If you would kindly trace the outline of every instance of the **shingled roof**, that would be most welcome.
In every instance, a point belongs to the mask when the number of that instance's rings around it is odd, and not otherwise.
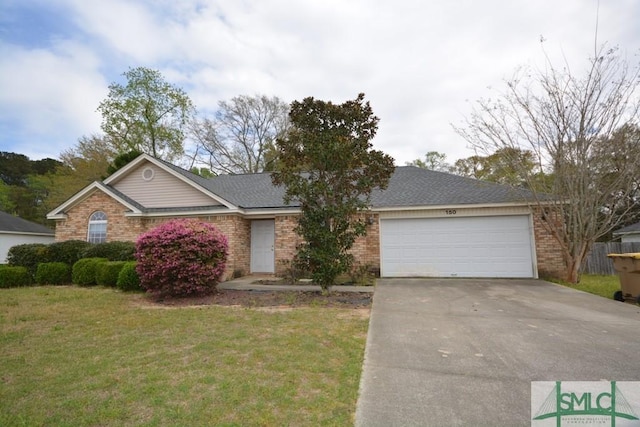
[[[637,223],[629,225],[620,229],[619,229],[612,234],[616,235],[632,233],[640,233],[640,222],[637,222]]]
[[[387,189],[383,191],[377,190],[372,195],[372,206],[378,208],[392,207],[421,206],[462,205],[471,204],[494,204],[523,202],[532,195],[527,191],[515,189],[509,186],[482,181],[442,172],[433,171],[413,166],[397,167],[389,182]]]
[[[54,236],[54,231],[40,224],[25,220],[16,216],[0,211],[0,233],[33,234],[37,234],[41,235],[44,234]]]
[[[396,167],[386,190],[377,190],[372,193],[371,201],[374,208],[487,204],[523,203],[532,195],[528,192],[507,186],[459,176],[448,173],[432,171],[412,166]],[[295,203],[287,205],[283,201],[285,190],[283,186],[273,186],[270,173],[227,175],[222,175],[206,179],[169,163],[163,162],[175,171],[199,185],[241,208],[248,209],[294,207]]]

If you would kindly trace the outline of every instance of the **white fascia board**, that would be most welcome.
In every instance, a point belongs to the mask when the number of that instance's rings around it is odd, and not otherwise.
[[[55,220],[56,219],[66,219],[66,214],[63,214],[65,210],[79,203],[91,195],[94,191],[98,190],[102,191],[120,203],[128,208],[133,212],[141,212],[139,209],[109,190],[109,188],[97,181],[95,181],[86,187],[78,192],[64,203],[46,215],[47,219]]]
[[[149,161],[160,166],[155,160],[154,158],[146,154],[142,154],[106,178],[103,182],[108,185],[112,182],[117,181],[121,177],[129,173],[130,169],[135,169],[137,166],[145,161]]]
[[[177,217],[200,216],[214,216],[236,214],[249,218],[272,218],[277,215],[293,215],[301,213],[299,209],[264,209],[254,210],[234,209],[224,210],[225,211],[215,210],[204,210],[182,211],[145,212],[131,212],[125,213],[125,217]]]
[[[300,208],[276,208],[270,209],[267,208],[263,209],[247,209],[242,211],[243,215],[247,217],[272,217],[276,215],[296,215],[301,213]]]
[[[174,170],[155,158],[146,154],[142,154],[134,160],[104,180],[104,184],[109,184],[117,180],[142,163],[142,162],[147,161],[151,163],[185,183],[208,196],[230,209],[237,209],[237,207],[225,199],[203,187]]]
[[[512,207],[531,207],[532,204],[524,202],[512,202],[510,203],[498,203],[476,204],[464,204],[438,205],[406,206],[384,207],[377,208],[373,207],[371,208],[371,212],[379,212],[402,211],[425,210],[454,209],[468,209],[489,208]]]
[[[178,217],[201,216],[209,216],[226,215],[231,214],[240,213],[240,210],[236,209],[229,209],[224,211],[204,210],[182,211],[174,211],[152,212],[126,212],[124,217]]]

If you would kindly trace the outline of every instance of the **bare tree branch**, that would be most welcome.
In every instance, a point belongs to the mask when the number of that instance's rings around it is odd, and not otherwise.
[[[192,136],[205,154],[203,161],[208,164],[210,168],[218,173],[255,173],[270,169],[269,164],[274,159],[269,159],[267,155],[270,150],[275,153],[275,140],[287,131],[289,106],[277,97],[255,96],[251,97],[242,95],[219,103],[219,110],[213,119],[205,118],[195,121],[191,127]]]
[[[547,212],[545,225],[562,247],[568,280],[574,282],[578,280],[581,263],[595,241],[626,221],[638,201],[638,182],[640,158],[640,146],[637,141],[640,130],[639,70],[638,65],[631,69],[626,60],[620,57],[617,49],[602,46],[590,60],[583,76],[572,74],[568,66],[557,70],[548,59],[546,69],[539,72],[521,68],[506,84],[506,89],[495,99],[479,99],[463,127],[455,127],[456,131],[477,149],[489,154],[506,148],[531,151],[535,156],[536,168],[528,169],[515,156],[511,161],[519,167],[533,193],[535,207]]]

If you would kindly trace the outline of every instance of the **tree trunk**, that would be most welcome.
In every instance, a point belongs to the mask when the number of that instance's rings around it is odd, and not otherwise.
[[[588,252],[593,243],[584,241],[581,243],[577,254],[570,254],[565,260],[567,267],[567,275],[566,280],[570,283],[574,284],[579,283],[580,279],[580,270],[583,262]]]
[[[570,283],[575,284],[579,282],[580,276],[581,259],[578,257],[572,257],[567,264],[566,276],[565,280]]]

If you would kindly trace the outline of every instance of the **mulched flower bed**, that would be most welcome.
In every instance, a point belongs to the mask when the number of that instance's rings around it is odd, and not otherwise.
[[[146,296],[149,302],[164,306],[191,306],[214,305],[250,307],[273,307],[278,306],[301,307],[311,306],[318,307],[357,308],[370,308],[373,294],[369,293],[332,291],[327,296],[315,291],[275,291],[253,290],[232,290],[220,289],[214,295],[178,298],[161,298],[150,296]]]

